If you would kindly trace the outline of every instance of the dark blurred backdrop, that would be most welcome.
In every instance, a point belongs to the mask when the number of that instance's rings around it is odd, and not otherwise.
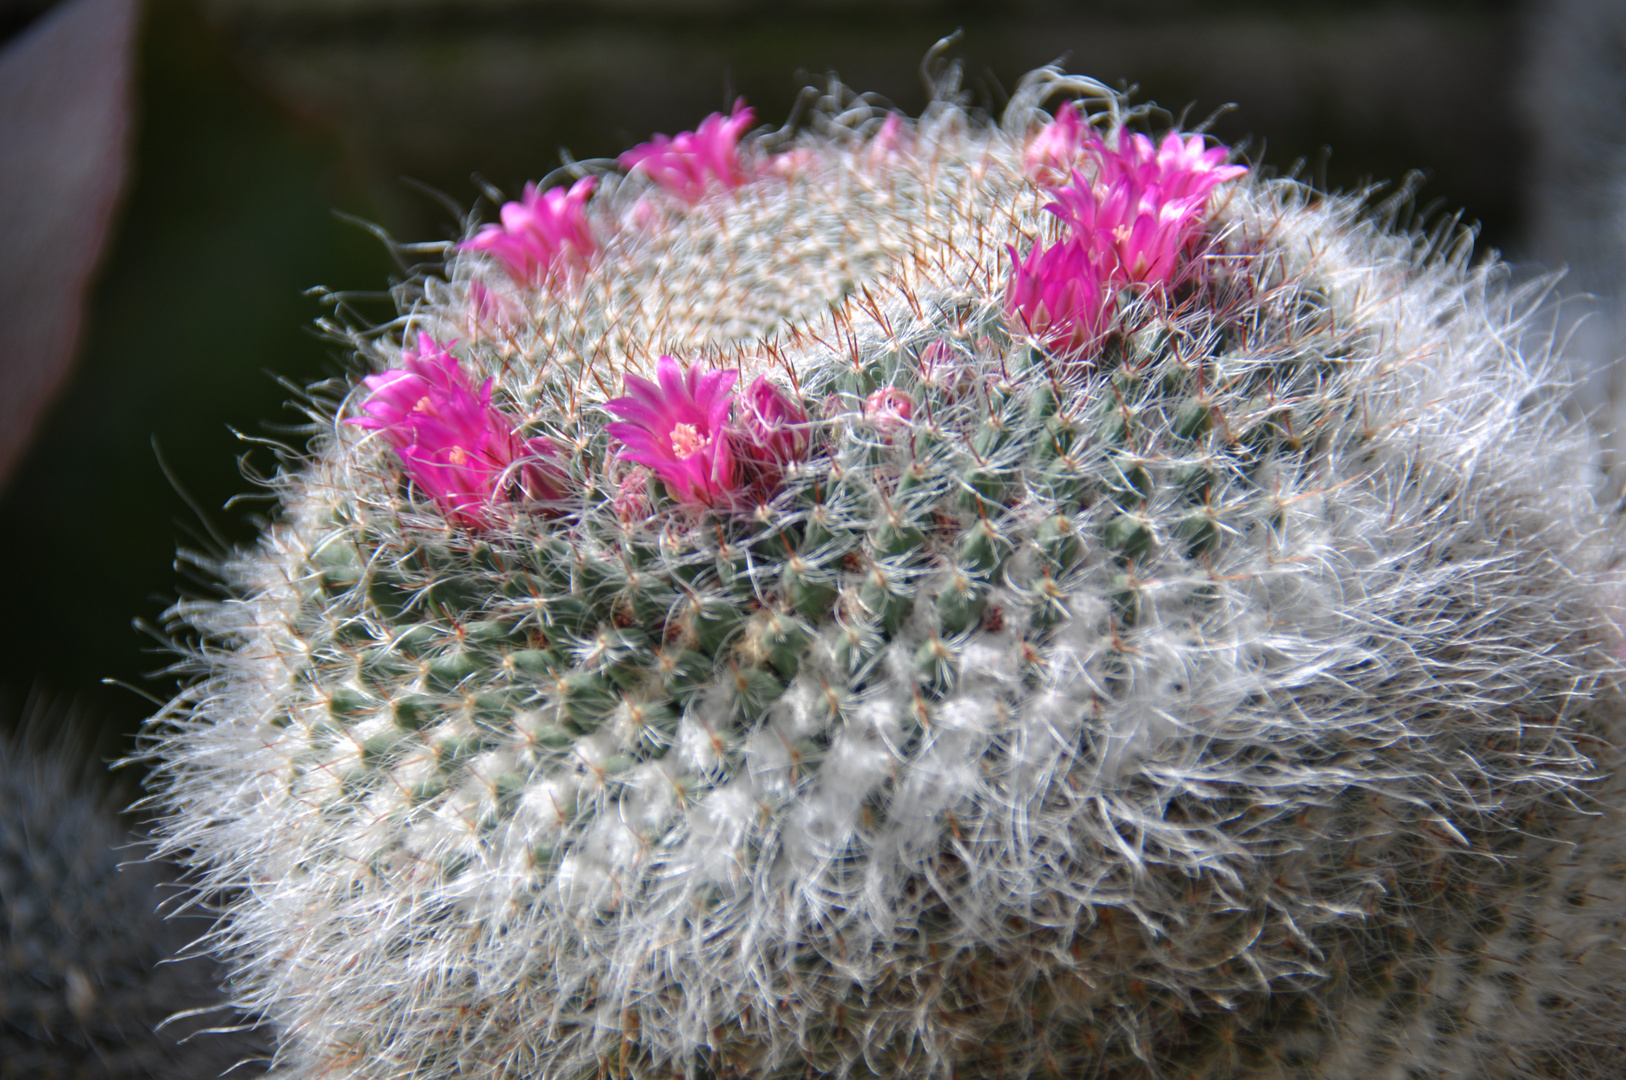
[[[14,714],[28,694],[82,701],[126,737],[153,705],[107,678],[161,698],[172,689],[164,654],[131,621],[155,622],[182,586],[172,565],[175,546],[250,539],[256,502],[221,508],[246,489],[237,455],[264,472],[273,460],[234,435],[297,422],[278,377],[298,384],[338,371],[338,352],[309,329],[323,311],[310,286],[382,291],[398,271],[381,242],[340,215],[370,220],[404,241],[452,236],[459,221],[427,188],[467,208],[481,195],[473,173],[511,193],[557,166],[560,146],[579,158],[614,155],[655,131],[676,132],[743,94],[768,124],[784,121],[802,86],[834,69],[853,88],[877,91],[911,114],[925,104],[918,63],[934,41],[959,27],[968,85],[996,110],[1024,71],[1056,59],[1198,121],[1231,102],[1214,132],[1278,171],[1302,166],[1323,184],[1345,189],[1423,169],[1422,202],[1465,211],[1489,246],[1515,247],[1525,169],[1513,98],[1526,15],[1512,2],[1414,2],[1100,0],[1095,2],[892,0],[150,0],[137,29],[129,180],[83,320],[74,367],[0,494],[0,716]],[[0,50],[17,48],[58,12],[35,0],[0,0]]]

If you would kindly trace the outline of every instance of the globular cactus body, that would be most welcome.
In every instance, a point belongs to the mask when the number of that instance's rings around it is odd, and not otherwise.
[[[283,510],[258,547],[225,565],[231,599],[176,609],[202,635],[205,675],[154,728],[171,840],[230,901],[221,936],[238,963],[245,1002],[281,1025],[290,1076],[448,1076],[1540,1076],[1558,1038],[1607,1040],[1612,945],[1572,963],[1613,925],[1612,884],[1611,840],[1575,806],[1617,737],[1617,635],[1607,608],[1615,541],[1518,339],[1528,301],[1456,243],[1391,233],[1350,201],[1246,176],[1200,142],[1133,143],[1109,94],[1100,113],[1037,111],[1046,93],[1100,87],[1043,71],[1027,81],[999,126],[942,102],[912,127],[839,101],[776,155],[738,140],[742,114],[628,157],[633,173],[504,216],[523,253],[488,228],[403,300],[410,352],[357,338],[383,368],[279,481]]]

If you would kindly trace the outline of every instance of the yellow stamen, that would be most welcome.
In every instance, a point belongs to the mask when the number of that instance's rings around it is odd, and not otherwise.
[[[671,444],[674,451],[679,457],[687,457],[691,456],[707,445],[710,439],[702,438],[693,425],[680,423],[674,426],[670,438]]]

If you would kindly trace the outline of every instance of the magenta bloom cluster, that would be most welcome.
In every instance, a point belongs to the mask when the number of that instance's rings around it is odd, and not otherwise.
[[[605,407],[621,419],[605,426],[608,434],[623,445],[619,457],[645,466],[661,479],[677,502],[695,506],[723,507],[734,504],[747,489],[774,486],[783,467],[806,456],[810,447],[806,412],[764,377],[758,376],[740,402],[732,392],[738,374],[730,371],[709,371],[700,362],[683,369],[669,356],[659,358],[654,382],[632,374],[625,376],[626,396],[608,401]]]
[[[1063,240],[1048,247],[1036,244],[1025,259],[1012,247],[1013,268],[1006,310],[1054,348],[1077,353],[1095,343],[1111,323],[1118,289],[1132,286],[1160,294],[1177,279],[1183,254],[1200,231],[1207,202],[1215,186],[1248,172],[1245,166],[1227,164],[1225,147],[1206,147],[1200,135],[1185,140],[1171,132],[1157,146],[1143,134],[1121,133],[1115,148],[1100,140],[1075,105],[1065,110],[1032,141],[1026,158],[1030,174],[1043,185],[1065,170],[1069,183],[1054,190],[1055,201],[1044,208],[1067,226]]]
[[[392,446],[411,479],[434,499],[452,522],[471,527],[488,525],[492,503],[518,494],[534,500],[558,500],[562,495],[563,475],[549,459],[557,457],[559,449],[545,437],[522,440],[508,417],[491,404],[492,381],[473,389],[458,360],[426,334],[420,334],[418,348],[403,350],[402,367],[364,378],[369,395],[361,406],[363,414],[345,422],[377,432]]]
[[[1045,208],[1071,227],[1075,240],[1088,246],[1092,256],[1102,264],[1107,279],[1116,283],[1139,283],[1162,289],[1175,277],[1178,256],[1199,229],[1210,192],[1219,184],[1247,172],[1246,166],[1225,165],[1225,148],[1205,149],[1200,135],[1183,142],[1178,134],[1171,132],[1157,149],[1145,135],[1124,133],[1116,151],[1095,140],[1085,147],[1097,166],[1093,180],[1076,168],[1071,173],[1072,183],[1055,191],[1056,201]]]
[[[1225,147],[1207,147],[1201,136],[1169,135],[1156,145],[1146,136],[1120,132],[1109,147],[1076,104],[1065,109],[1030,142],[1023,161],[1030,177],[1055,197],[1045,208],[1063,227],[1059,242],[1033,245],[1024,257],[1013,245],[1005,308],[1011,320],[1058,352],[1081,357],[1111,329],[1123,289],[1161,297],[1179,278],[1214,188],[1248,170],[1228,163]],[[642,485],[653,475],[679,505],[736,509],[773,496],[786,468],[814,453],[808,414],[784,391],[762,376],[737,395],[738,374],[661,356],[653,380],[627,374],[623,395],[604,404],[617,419],[605,426],[622,460],[642,467],[622,479],[619,505],[626,514],[649,505]],[[401,368],[366,377],[367,396],[352,424],[378,432],[392,446],[413,482],[432,497],[452,522],[473,528],[489,526],[495,504],[517,498],[557,503],[569,494],[558,447],[546,438],[521,439],[512,420],[493,404],[490,379],[476,390],[455,358],[426,334],[415,349],[404,349]],[[528,183],[521,200],[503,205],[499,223],[486,225],[461,247],[493,258],[518,284],[540,289],[584,276],[601,251],[586,212],[597,181],[590,177],[544,191]],[[715,189],[732,190],[775,170],[752,167],[739,145],[754,116],[742,99],[727,116],[714,112],[693,131],[656,138],[621,155],[620,164],[691,204]],[[864,401],[864,420],[888,443],[910,428],[915,401],[901,389],[886,386]],[[475,279],[469,286],[470,324],[505,326],[523,315],[513,301]],[[866,151],[865,164],[875,170],[908,153],[902,119],[889,115]],[[936,382],[953,381],[935,368],[952,365],[951,354],[921,358]]]
[[[642,172],[661,188],[691,202],[697,202],[714,184],[726,189],[738,188],[751,180],[752,176],[739,154],[739,140],[752,124],[754,113],[740,98],[727,118],[716,112],[710,115],[692,132],[684,132],[670,138],[662,135],[621,155],[618,163],[631,172]]]

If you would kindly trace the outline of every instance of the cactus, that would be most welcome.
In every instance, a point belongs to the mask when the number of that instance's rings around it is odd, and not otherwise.
[[[243,1037],[202,1032],[206,1027],[230,1025],[232,1015],[215,985],[220,973],[212,960],[186,954],[187,943],[209,925],[201,919],[165,921],[158,908],[179,898],[173,868],[141,862],[139,845],[112,808],[115,793],[93,767],[72,764],[85,756],[78,721],[68,714],[69,734],[42,739],[37,735],[65,718],[60,710],[31,711],[20,735],[0,735],[0,1077],[34,1080],[205,1080],[264,1054]]]
[[[229,598],[176,606],[198,677],[149,728],[169,853],[189,860],[226,913],[216,937],[236,967],[239,1002],[277,1024],[289,1077],[666,1076],[1508,1077],[1612,1075],[1620,1034],[1620,822],[1611,774],[1620,737],[1617,529],[1595,506],[1546,370],[1518,348],[1538,295],[1472,258],[1469,236],[1398,232],[1360,202],[1253,175],[1198,137],[1133,135],[1148,116],[1094,82],[1046,69],[1028,77],[997,124],[943,95],[914,123],[832,88],[802,134],[749,137],[743,108],[547,193],[533,189],[399,292],[401,319],[385,333],[342,328],[368,375],[310,403],[318,432],[273,482],[282,507],[256,547],[218,564]]]

